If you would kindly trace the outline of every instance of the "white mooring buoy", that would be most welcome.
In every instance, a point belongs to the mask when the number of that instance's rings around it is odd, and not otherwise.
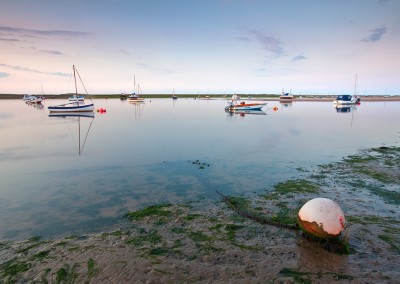
[[[319,238],[326,239],[339,236],[345,228],[346,222],[343,211],[337,203],[329,199],[325,198],[316,198],[309,201],[303,205],[298,214],[298,222],[303,231],[312,235]]]

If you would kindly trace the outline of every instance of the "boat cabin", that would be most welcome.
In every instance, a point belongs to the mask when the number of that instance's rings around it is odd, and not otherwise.
[[[352,100],[352,96],[350,95],[341,95],[337,96],[336,100],[345,101],[350,101]]]

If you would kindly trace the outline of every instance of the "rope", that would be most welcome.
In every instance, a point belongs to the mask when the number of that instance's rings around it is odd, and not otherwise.
[[[235,205],[231,198],[222,194],[218,191],[216,191],[222,198],[222,199],[228,206],[229,207],[236,212],[241,216],[258,222],[262,224],[266,224],[271,225],[282,228],[294,230],[299,230],[299,228],[298,224],[286,224],[274,221],[270,219],[261,217],[261,216],[252,213],[247,211],[243,210]]]

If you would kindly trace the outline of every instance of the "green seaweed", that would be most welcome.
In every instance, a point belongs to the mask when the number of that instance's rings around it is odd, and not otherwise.
[[[51,250],[47,250],[45,251],[41,251],[38,253],[34,255],[30,258],[30,260],[34,260],[36,259],[41,260],[45,258],[49,255],[50,251]]]
[[[195,213],[191,214],[188,214],[182,218],[188,221],[192,221],[193,220],[201,217],[202,215],[200,214]]]
[[[227,237],[229,241],[234,241],[235,239],[235,237],[236,231],[241,229],[245,226],[241,225],[233,224],[226,224],[225,227],[225,229],[227,233]]]
[[[161,242],[162,240],[162,236],[155,230],[153,230],[148,233],[144,235],[133,238],[127,241],[127,245],[128,244],[136,246],[141,246],[146,243],[149,243],[153,245]]]
[[[132,212],[127,213],[123,216],[126,218],[130,221],[144,219],[145,217],[152,216],[170,216],[171,212],[164,209],[173,205],[168,203],[166,204],[161,204],[149,206],[144,208],[144,209]]]
[[[95,261],[91,258],[87,261],[87,273],[89,278],[92,278],[96,273],[95,265]]]
[[[76,269],[79,266],[76,264],[75,263],[72,267],[67,264],[66,265],[58,270],[56,274],[56,283],[60,284],[64,283],[69,284],[74,283],[78,276]]]
[[[197,232],[192,232],[188,233],[188,236],[195,242],[204,242],[211,241],[212,239],[211,237],[207,235],[200,231],[195,231]]]
[[[168,256],[171,251],[169,248],[165,247],[157,247],[155,248],[151,248],[148,252],[149,255],[152,256]]]
[[[400,252],[400,247],[396,241],[393,237],[387,234],[385,235],[378,235],[378,238],[384,241],[390,245],[390,249],[396,252]]]
[[[303,179],[299,179],[295,180],[288,180],[284,182],[279,183],[274,186],[275,192],[281,195],[287,194],[298,193],[317,193],[319,189],[317,185],[307,180]]]
[[[16,279],[19,274],[26,271],[30,269],[32,265],[31,264],[30,262],[23,262],[19,261],[15,258],[8,261],[7,261],[0,265],[0,271],[3,278],[8,278],[8,282],[12,282]]]
[[[171,227],[171,232],[177,234],[183,234],[187,232],[188,231],[184,228],[180,227],[173,227],[172,229]]]
[[[316,273],[308,272],[302,272],[295,269],[285,268],[283,268],[279,273],[284,276],[293,278],[296,283],[313,283],[311,276],[313,276],[318,279],[319,278],[323,275],[331,275],[332,277],[335,281],[342,280],[350,280],[350,281],[354,279],[354,277],[349,275],[333,273],[334,272],[320,272]]]

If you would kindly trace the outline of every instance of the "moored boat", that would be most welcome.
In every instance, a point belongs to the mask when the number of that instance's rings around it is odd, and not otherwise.
[[[359,104],[361,100],[360,98],[356,96],[357,94],[357,75],[356,73],[355,79],[354,92],[354,96],[347,94],[337,96],[337,97],[333,102],[334,105],[352,105]]]
[[[344,94],[346,95],[341,95],[337,96],[337,97],[333,102],[334,105],[354,105],[359,103],[360,102],[360,98],[354,97],[352,95]]]
[[[71,102],[73,103],[68,103],[55,106],[49,106],[48,108],[50,112],[66,112],[64,113],[71,112],[82,112],[93,111],[94,109],[94,104],[80,104],[76,102]]]
[[[268,103],[256,103],[258,102],[252,103],[247,103],[243,101],[239,103],[235,103],[235,101],[239,100],[241,98],[237,95],[232,95],[232,99],[231,101],[225,108],[226,111],[241,110],[260,110]]]
[[[229,103],[229,105],[225,107],[225,110],[260,110],[268,103],[247,103],[243,101],[238,104],[234,104],[233,102]]]
[[[48,109],[51,112],[83,112],[92,111],[94,110],[94,106],[93,102],[90,104],[80,103],[78,99],[77,100],[73,101],[72,102],[54,106],[49,106]],[[73,64],[73,70],[75,85],[75,96],[78,98],[77,85],[76,82],[76,74],[77,72],[80,79],[80,75]]]
[[[139,95],[140,91],[141,91],[139,83],[136,88],[136,84],[135,75],[134,76],[134,90],[132,94],[128,96],[128,102],[136,103],[137,102],[144,102],[144,98],[141,98]],[[136,92],[137,90],[137,94]]]
[[[32,95],[27,99],[25,99],[25,102],[29,104],[41,104],[44,99],[44,98],[40,96],[36,96]]]
[[[292,101],[294,100],[294,96],[290,93],[285,93],[283,89],[282,90],[282,94],[279,98],[280,101]]]

